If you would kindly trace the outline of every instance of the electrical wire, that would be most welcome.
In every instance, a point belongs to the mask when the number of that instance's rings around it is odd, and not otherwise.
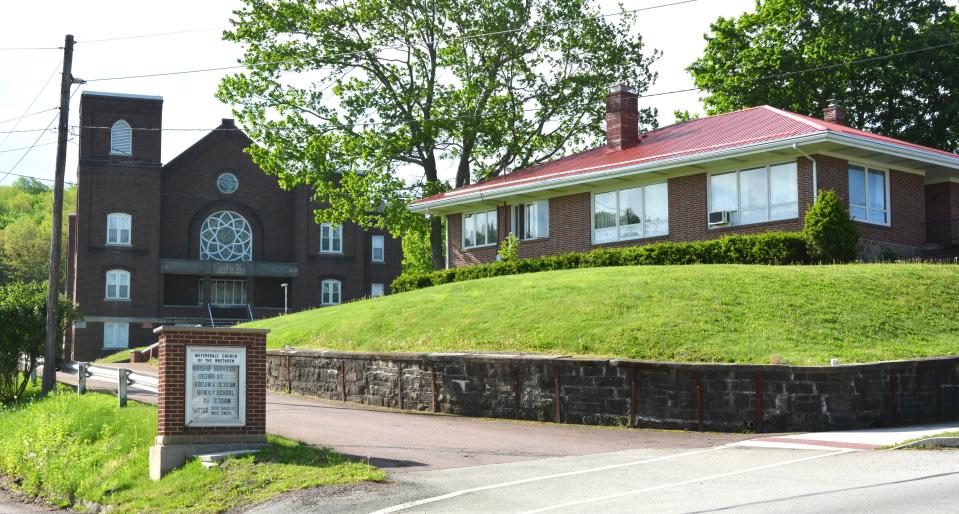
[[[33,145],[27,148],[23,154],[17,161],[0,179],[0,184],[9,176],[13,173],[34,147],[35,148],[40,139],[45,134],[41,133],[39,137],[34,141]],[[60,115],[58,112],[50,121],[47,127],[44,131],[48,130],[59,117]]]
[[[10,122],[37,115],[47,112],[59,109],[59,107],[54,107],[47,109],[20,116],[21,117],[12,118],[5,120],[0,120],[0,124],[8,123]]]
[[[10,176],[20,177],[23,178],[27,178],[44,181],[51,182],[55,182],[55,179],[52,179],[43,177],[24,174],[13,173],[9,173]],[[64,185],[76,185],[75,182],[68,181],[64,181]],[[71,139],[70,142],[74,142]]]
[[[19,125],[21,120],[29,116],[27,113],[31,110],[33,106],[48,86],[53,78],[60,70],[61,66],[63,63],[62,58],[36,95],[24,111],[24,114],[17,118],[15,123],[11,131],[5,131],[0,133],[5,133],[6,135],[0,143],[1,148],[9,138],[11,133],[14,133]]]
[[[95,78],[86,80],[86,82],[97,82],[169,76],[227,70],[231,69],[248,68],[246,64],[236,65],[148,74]],[[599,15],[600,18],[618,16],[697,2],[701,0],[682,0],[669,3]],[[472,34],[451,38],[447,41],[465,40],[505,34],[526,30],[543,24],[533,24],[533,25],[504,30]],[[323,58],[347,57],[366,54],[372,51],[395,50],[409,49],[409,45],[397,45],[395,46],[380,46],[358,51],[327,55]],[[286,64],[306,61],[306,59],[290,59],[288,60],[271,61],[260,64],[263,65]],[[152,35],[143,35],[117,39],[130,39],[138,37],[148,37]],[[95,40],[92,42],[110,41],[110,39]],[[159,35],[175,34],[179,32],[156,34]]]
[[[220,26],[216,27],[211,27],[192,29],[188,29],[175,31],[134,35],[88,40],[80,40],[75,43],[77,44],[89,44],[127,40],[159,37],[189,33],[205,32],[215,30],[225,30],[225,28]]]

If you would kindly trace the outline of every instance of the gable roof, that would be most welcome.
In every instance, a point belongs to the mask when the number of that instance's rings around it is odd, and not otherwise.
[[[653,167],[658,168],[679,166],[701,160],[741,153],[749,153],[766,148],[827,139],[850,145],[863,144],[898,150],[922,157],[931,162],[959,170],[959,155],[863,131],[765,105],[675,124],[641,134],[639,144],[620,150],[603,146],[422,199],[411,203],[410,210],[424,212],[431,208],[458,204],[494,196],[519,193],[551,184],[597,180],[619,172],[636,172]]]
[[[164,169],[171,169],[175,168],[183,161],[199,153],[221,141],[229,141],[235,143],[240,151],[254,143],[245,132],[236,126],[234,120],[230,119],[224,118],[219,126],[212,129],[205,135],[175,157],[163,166]]]

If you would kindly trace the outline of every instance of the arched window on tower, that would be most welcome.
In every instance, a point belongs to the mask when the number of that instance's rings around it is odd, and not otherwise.
[[[244,217],[234,211],[219,211],[210,215],[204,222],[200,231],[200,259],[205,260],[230,262],[235,261],[248,262],[252,261],[252,231],[250,225]]]
[[[111,155],[115,155],[128,156],[132,155],[132,130],[128,122],[122,119],[115,122],[111,129]]]

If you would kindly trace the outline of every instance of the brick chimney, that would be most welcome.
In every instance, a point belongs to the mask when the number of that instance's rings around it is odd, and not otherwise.
[[[620,84],[612,87],[606,97],[606,113],[607,147],[615,149],[623,149],[631,147],[638,143],[638,95],[632,87]]]
[[[830,99],[827,107],[823,109],[823,117],[824,121],[830,122],[842,125],[847,125],[847,118],[845,109],[840,104],[838,100]]]

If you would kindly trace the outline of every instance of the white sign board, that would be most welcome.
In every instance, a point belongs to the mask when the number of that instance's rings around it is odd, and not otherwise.
[[[246,368],[246,349],[242,347],[209,347],[187,346],[186,351],[186,383],[185,426],[245,426]]]

